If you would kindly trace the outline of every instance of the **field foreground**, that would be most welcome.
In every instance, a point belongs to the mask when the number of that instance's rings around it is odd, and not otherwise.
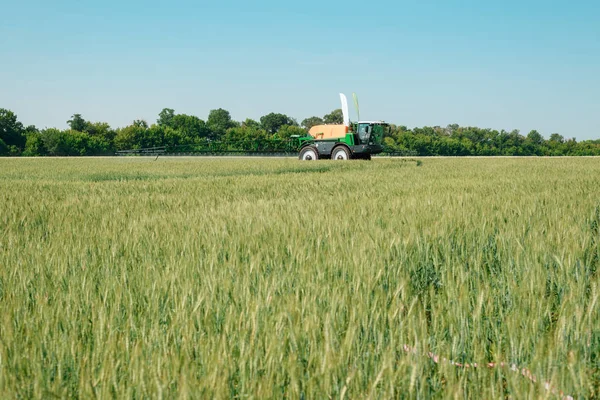
[[[576,398],[600,398],[600,159],[424,159],[422,164],[395,158],[371,161],[301,163],[292,159],[177,159],[109,158],[105,159],[0,159],[0,398],[232,398],[527,398],[559,398],[561,391]],[[462,368],[442,360],[442,356],[462,364],[477,362],[479,367]],[[513,364],[520,369],[482,367],[490,362]],[[523,367],[537,378],[524,377]],[[439,355],[437,364],[427,353]]]

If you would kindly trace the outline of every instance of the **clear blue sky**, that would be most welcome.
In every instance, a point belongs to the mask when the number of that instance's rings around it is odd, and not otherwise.
[[[141,118],[153,123],[162,108],[167,107],[205,119],[212,108],[228,108],[234,119],[256,118],[271,112],[282,112],[298,119],[326,113],[339,106],[338,92],[359,93],[362,119],[381,119],[408,126],[460,124],[499,129],[539,130],[546,138],[553,132],[580,139],[600,138],[600,2],[596,0],[564,1],[513,0],[497,1],[291,1],[271,0],[254,2],[226,0],[202,1],[146,1],[0,0],[0,106],[15,111],[22,122],[40,127],[64,127],[72,113],[81,113],[87,120],[108,122],[117,128]]]

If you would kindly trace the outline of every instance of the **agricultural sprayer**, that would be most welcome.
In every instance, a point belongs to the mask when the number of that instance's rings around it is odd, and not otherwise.
[[[389,127],[387,123],[380,121],[360,121],[360,116],[357,96],[353,94],[357,115],[359,122],[350,122],[346,95],[340,93],[343,117],[343,124],[333,125],[318,125],[311,128],[307,136],[296,138],[299,142],[299,160],[306,160],[330,159],[337,160],[362,159],[371,160],[371,155],[381,153],[383,149],[382,144],[384,133]]]

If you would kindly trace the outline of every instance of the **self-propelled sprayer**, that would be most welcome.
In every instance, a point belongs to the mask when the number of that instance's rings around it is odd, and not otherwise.
[[[357,115],[359,122],[350,122],[346,95],[340,93],[343,117],[343,124],[329,125],[318,125],[311,128],[308,135],[304,137],[297,137],[300,143],[299,160],[307,160],[329,159],[338,160],[361,159],[370,160],[372,154],[382,153],[382,144],[384,133],[390,126],[382,121],[361,121],[357,97],[353,94]]]

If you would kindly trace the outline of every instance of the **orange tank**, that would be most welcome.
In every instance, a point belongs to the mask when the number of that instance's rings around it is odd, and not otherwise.
[[[344,137],[348,131],[348,127],[344,125],[316,125],[309,130],[309,134],[316,139],[329,139],[340,138]]]

